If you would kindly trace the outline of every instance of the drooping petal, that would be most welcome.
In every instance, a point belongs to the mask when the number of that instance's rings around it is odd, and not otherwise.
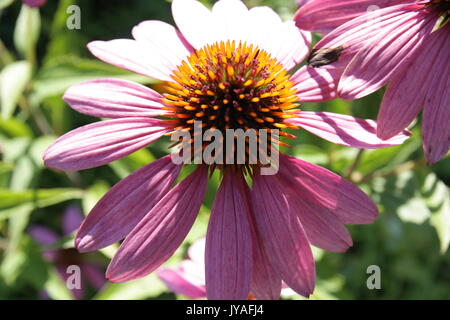
[[[345,224],[368,224],[374,222],[378,214],[377,208],[373,201],[362,191],[354,185],[338,175],[326,169],[287,155],[280,155],[280,174],[282,174],[284,179],[291,178],[291,184],[297,191],[298,195],[307,206],[318,215],[335,215]]]
[[[79,83],[69,88],[65,93],[63,98],[75,111],[97,117],[113,118],[132,117],[153,117],[166,114],[165,110],[161,109],[163,106],[161,102],[162,96],[158,93],[142,85],[130,81],[118,79],[97,79]]]
[[[338,93],[341,98],[346,99],[357,99],[365,96],[381,88],[398,72],[402,72],[416,57],[420,50],[425,39],[431,32],[436,22],[437,18],[433,15],[427,14],[422,11],[413,12],[413,17],[405,13],[405,18],[401,20],[401,24],[397,26],[391,25],[379,31],[377,35],[372,39],[367,41],[348,65],[342,76],[338,86]]]
[[[254,176],[251,194],[257,228],[261,237],[262,244],[272,266],[286,284],[295,291],[307,297],[313,292],[315,281],[315,266],[309,243],[305,232],[296,215],[292,210],[285,195],[281,190],[281,185],[278,179],[277,175],[271,176],[263,176],[258,174]]]
[[[438,58],[434,62],[434,66],[427,71],[434,76],[430,83],[430,88],[426,96],[423,117],[423,147],[425,155],[429,163],[433,164],[442,158],[450,149],[450,64],[449,27],[447,24],[446,30],[440,30],[443,34],[442,45]]]
[[[245,180],[240,173],[235,173],[230,170],[226,172],[217,193],[211,213],[206,239],[205,266],[207,297],[212,300],[242,300],[247,298],[250,288],[252,249],[252,241],[249,222],[249,206],[244,184]]]
[[[152,51],[143,43],[129,39],[114,39],[116,40],[104,41],[93,41],[88,44],[88,48],[92,54],[102,61],[139,74],[164,81],[170,81],[172,80],[170,76],[173,70],[170,63],[167,62],[164,57],[165,52]]]
[[[387,147],[402,144],[411,134],[406,131],[400,133],[387,140],[382,140],[376,136],[377,125],[375,121],[361,119],[350,116],[324,112],[314,112],[302,111],[298,113],[298,117],[289,120],[292,124],[297,125],[306,130],[320,137],[333,143],[352,147],[370,149]]]
[[[380,138],[385,139],[389,138],[401,131],[409,125],[417,115],[424,104],[428,92],[434,89],[433,76],[441,74],[444,78],[448,76],[442,70],[447,65],[446,60],[448,60],[448,51],[445,46],[448,40],[446,39],[448,36],[446,32],[433,32],[427,39],[420,53],[408,69],[392,78],[384,96],[378,118],[377,134]]]
[[[257,300],[277,300],[279,299],[282,286],[282,281],[280,276],[273,268],[269,260],[266,252],[261,243],[261,238],[256,227],[253,212],[252,215],[252,221],[251,225],[252,233],[252,267],[251,292]]]
[[[142,277],[152,272],[170,257],[181,244],[192,226],[202,203],[207,183],[207,168],[202,166],[168,192],[138,224],[125,239],[107,269],[106,276],[111,282],[121,282],[128,281]]]
[[[158,271],[158,276],[167,286],[172,292],[183,295],[192,299],[202,298],[206,297],[206,289],[204,285],[197,285],[187,280],[184,274],[177,270],[165,268]]]
[[[297,215],[311,244],[328,251],[339,252],[344,252],[353,244],[351,237],[344,225],[335,214],[324,214],[323,210],[316,210],[318,204],[313,204],[314,199],[308,199],[308,194],[304,194],[300,192],[297,184],[292,184],[292,179],[289,177],[285,177],[286,171],[280,171],[280,182],[284,184],[284,189],[293,212]]]
[[[170,154],[160,159],[143,167],[122,180],[107,192],[91,211],[78,231],[75,242],[77,249],[82,252],[94,251],[112,244],[124,238],[140,221],[167,193],[173,184],[179,173],[181,166],[173,164]]]
[[[168,130],[162,120],[147,118],[126,118],[102,121],[80,127],[58,138],[46,151],[44,155],[44,162],[47,167],[63,170],[81,170],[100,166],[128,155],[137,150],[144,147],[164,135]]]
[[[294,18],[298,27],[301,29],[310,31],[327,33],[338,27],[346,22],[366,13],[377,10],[381,8],[398,4],[412,2],[411,0],[373,0],[369,1],[365,0],[314,0],[308,3],[304,3],[308,1],[303,1],[302,6],[296,14]]]
[[[62,225],[65,236],[71,233],[80,227],[81,223],[83,222],[84,216],[83,214],[78,207],[74,206],[69,206],[65,211],[63,217],[63,225]]]

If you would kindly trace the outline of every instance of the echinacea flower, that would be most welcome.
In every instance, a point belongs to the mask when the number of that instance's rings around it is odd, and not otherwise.
[[[43,256],[47,261],[54,265],[62,280],[66,282],[71,273],[67,272],[67,268],[72,265],[79,266],[81,273],[81,287],[70,289],[76,299],[83,299],[85,296],[85,290],[88,284],[98,291],[104,284],[106,279],[104,277],[100,267],[94,263],[86,261],[76,249],[44,249]],[[77,229],[81,224],[84,217],[78,208],[70,205],[65,211],[63,215],[62,226],[63,236],[67,236]],[[34,240],[39,244],[43,246],[51,246],[58,242],[62,237],[57,234],[50,229],[39,225],[34,225],[29,228],[29,233]],[[40,294],[45,297],[45,292]]]
[[[450,0],[420,1],[393,1],[388,7],[366,13],[366,9],[370,6],[385,7],[388,1],[372,0],[342,1],[315,0],[300,9],[297,15],[297,25],[303,29],[318,31],[336,26],[336,22],[354,18],[329,33],[316,45],[308,66],[302,69],[304,76],[315,75],[317,88],[323,88],[324,96],[315,98],[321,100],[339,97],[348,100],[361,98],[379,89],[388,84],[378,116],[377,136],[385,140],[397,134],[409,125],[423,108],[423,117],[422,132],[424,153],[429,163],[434,163],[444,156],[450,149],[450,26]],[[324,24],[323,16],[343,18],[336,21],[332,19],[329,25]]]
[[[23,3],[29,7],[32,8],[42,7],[46,2],[48,0],[22,0]]]
[[[114,65],[167,82],[168,94],[162,95],[146,87],[129,81],[114,79],[100,79],[79,84],[68,89],[63,97],[74,109],[92,116],[114,118],[81,127],[61,137],[47,149],[44,158],[46,166],[64,170],[80,170],[102,165],[130,154],[163,136],[195,131],[194,124],[200,121],[202,130],[223,132],[229,128],[236,129],[281,130],[280,136],[293,137],[282,130],[289,128],[303,128],[334,143],[361,148],[377,148],[400,144],[409,136],[402,133],[385,142],[376,137],[376,123],[347,116],[316,112],[304,112],[293,109],[307,90],[295,75],[291,77],[287,72],[308,55],[310,34],[296,28],[293,21],[282,22],[276,13],[266,7],[248,9],[240,0],[219,0],[210,11],[196,0],[174,0],[172,6],[173,14],[179,30],[161,21],[144,21],[133,29],[134,40],[124,39],[91,42],[88,47],[95,56]],[[113,282],[129,281],[146,275],[155,270],[174,253],[183,241],[194,222],[204,197],[209,171],[220,168],[223,177],[213,205],[206,238],[205,269],[208,299],[246,299],[250,291],[259,299],[279,298],[282,281],[298,293],[308,297],[314,289],[315,269],[310,243],[331,251],[344,251],[353,243],[343,224],[372,223],[377,215],[377,207],[361,190],[330,171],[285,155],[281,156],[278,174],[262,176],[263,164],[208,164],[201,162],[193,173],[172,187],[183,165],[174,163],[169,155],[140,169],[114,186],[92,210],[76,235],[76,247],[83,252],[100,249],[125,238],[109,266],[106,275]],[[254,180],[252,188],[247,185],[244,175]],[[207,149],[210,142],[202,142],[200,149]]]
[[[177,268],[168,268],[162,267],[157,272],[158,277],[165,283],[169,290],[177,294],[183,295],[191,299],[195,299],[206,298],[205,271],[205,238],[202,238],[195,241],[188,249],[188,258],[182,261]],[[293,291],[284,284],[281,292],[281,296],[288,297],[293,295]],[[249,299],[253,299],[253,295],[249,294]]]

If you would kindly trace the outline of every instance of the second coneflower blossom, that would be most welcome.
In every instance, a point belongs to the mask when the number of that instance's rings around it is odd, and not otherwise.
[[[161,21],[144,21],[133,29],[134,40],[126,39],[92,42],[87,46],[95,56],[114,65],[166,82],[168,93],[162,95],[142,85],[120,79],[99,79],[78,84],[68,90],[63,98],[76,110],[97,117],[115,118],[79,128],[59,138],[45,153],[44,160],[48,167],[66,170],[78,170],[96,167],[126,156],[165,135],[196,134],[196,123],[200,125],[201,132],[225,134],[230,129],[255,130],[260,144],[272,145],[274,132],[287,139],[295,138],[284,129],[304,129],[334,143],[361,148],[377,148],[400,144],[408,137],[408,133],[401,133],[386,141],[376,138],[376,122],[330,113],[300,111],[296,108],[303,95],[318,95],[316,88],[309,90],[309,83],[289,73],[308,53],[310,34],[296,28],[293,21],[283,22],[275,12],[266,7],[247,8],[240,0],[219,0],[211,11],[195,0],[174,0],[172,6],[173,14],[179,30]],[[328,170],[286,155],[280,155],[278,173],[264,176],[265,163],[248,161],[251,155],[246,148],[231,152],[232,159],[240,151],[245,155],[245,163],[231,164],[227,162],[207,163],[201,157],[196,170],[173,187],[182,165],[174,162],[169,155],[143,167],[114,186],[97,204],[79,229],[75,246],[82,252],[97,250],[125,238],[109,266],[106,275],[111,282],[122,282],[142,277],[154,271],[171,256],[184,240],[195,220],[203,200],[209,172],[219,169],[223,175],[213,206],[206,238],[205,260],[206,294],[209,299],[247,299],[250,292],[258,299],[278,299],[283,282],[298,293],[308,297],[313,292],[315,284],[315,267],[310,244],[332,251],[343,252],[353,243],[343,224],[364,224],[373,222],[377,215],[377,207],[360,189]],[[209,150],[212,140],[200,142],[200,151]],[[195,139],[184,144],[197,151]],[[246,177],[252,180],[252,188],[248,185]],[[230,154],[226,154],[218,160],[227,159]],[[218,143],[225,149],[223,140]]]
[[[322,31],[328,28],[337,27],[323,38],[315,47],[309,61],[309,66],[304,67],[301,72],[304,77],[315,77],[315,87],[323,89],[321,97],[306,97],[307,101],[332,99],[338,97],[345,99],[357,99],[372,93],[387,84],[387,89],[379,112],[377,134],[381,139],[389,139],[410,125],[419,112],[423,109],[422,132],[424,153],[429,163],[434,163],[446,155],[450,148],[450,22],[450,1],[446,0],[421,1],[407,0],[347,0],[343,1],[313,0],[298,11],[296,17],[299,28],[314,31]],[[322,16],[337,17],[336,20],[325,20]],[[335,22],[347,22],[339,27]]]

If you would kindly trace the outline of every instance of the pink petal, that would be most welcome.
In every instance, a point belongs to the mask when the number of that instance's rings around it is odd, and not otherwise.
[[[96,79],[79,83],[69,88],[65,93],[63,99],[74,109],[81,113],[97,117],[115,118],[130,117],[154,117],[168,113],[160,108],[164,107],[161,103],[162,96],[158,93],[142,85],[130,81],[118,79]]]
[[[192,46],[197,49],[215,41],[215,29],[211,11],[199,2],[195,0],[173,0],[172,5],[172,15],[179,29],[183,35]]]
[[[249,220],[249,205],[245,188],[245,181],[240,173],[235,173],[230,170],[225,173],[220,188],[218,189],[212,210],[207,232],[206,243],[206,286],[208,299],[215,300],[243,300],[247,298],[250,290],[251,260],[252,251],[251,244],[251,238]]]
[[[315,68],[305,65],[298,70],[290,79],[295,83],[295,88],[298,92],[298,96],[301,102],[319,102],[331,100],[337,98],[337,92],[336,92],[339,79],[344,69],[335,67],[331,68],[322,67],[320,68]]]
[[[424,104],[428,92],[434,89],[433,77],[437,74],[441,74],[445,78],[447,75],[441,71],[445,68],[448,55],[445,47],[447,34],[446,32],[433,32],[427,39],[420,53],[410,67],[403,72],[394,76],[391,80],[384,97],[378,117],[377,135],[383,139],[389,138],[401,131],[409,125],[417,115]]]
[[[71,233],[80,227],[81,223],[83,222],[84,216],[83,214],[78,207],[73,206],[69,206],[65,211],[64,213],[63,220],[63,230],[65,235],[67,235]]]
[[[315,268],[314,261],[306,234],[296,215],[292,210],[285,195],[282,190],[282,186],[277,175],[273,176],[269,176],[255,175],[253,179],[253,186],[251,194],[253,207],[258,231],[261,237],[262,245],[273,268],[280,276],[285,283],[295,291],[307,297],[313,292],[315,281]]]
[[[280,160],[280,173],[284,179],[291,178],[291,184],[297,191],[298,197],[317,215],[335,215],[345,224],[368,224],[373,222],[376,218],[378,214],[377,208],[373,201],[362,191],[356,186],[334,173],[326,169],[290,156],[281,155]]]
[[[293,184],[292,178],[284,175],[290,174],[283,169],[279,179],[284,185],[288,199],[294,213],[296,213],[300,221],[311,244],[328,251],[339,252],[344,252],[353,244],[351,237],[344,225],[335,214],[324,214],[323,210],[317,210],[317,204],[314,203],[314,199],[308,199],[307,194],[301,193],[297,183]]]
[[[173,73],[172,64],[165,60],[164,56],[165,52],[153,51],[145,44],[131,39],[114,39],[116,40],[104,41],[93,41],[88,44],[88,48],[92,54],[102,61],[139,74],[164,81],[172,81],[170,75]]]
[[[202,266],[205,264],[205,254],[206,238],[200,238],[191,245],[188,250],[188,255],[191,260],[195,263]]]
[[[413,12],[414,16],[405,14],[399,25],[391,25],[379,31],[376,37],[367,41],[350,63],[342,76],[338,86],[338,93],[341,98],[346,99],[357,99],[367,95],[383,87],[396,72],[400,72],[414,60],[422,45],[424,40],[430,33],[436,22],[436,17],[425,12],[421,11]]]
[[[302,6],[296,14],[294,18],[298,27],[304,30],[327,33],[338,27],[346,22],[351,20],[359,16],[375,10],[377,9],[402,3],[409,3],[413,1],[409,0],[373,0],[369,1],[365,0],[315,0],[304,3],[309,1],[303,1]]]
[[[440,30],[442,45],[440,49],[439,56],[433,61],[434,65],[427,71],[434,76],[430,81],[430,89],[427,94],[425,101],[423,117],[423,147],[425,155],[429,163],[433,164],[442,158],[450,149],[450,63],[449,65],[450,57],[449,37],[450,31],[448,24],[445,30]]]
[[[282,284],[281,277],[273,268],[269,261],[268,256],[262,245],[261,237],[258,232],[254,223],[255,219],[252,212],[252,221],[251,225],[252,233],[252,267],[251,292],[257,300],[279,300]]]
[[[63,170],[80,170],[100,166],[128,155],[135,151],[144,147],[164,135],[168,130],[163,121],[149,118],[126,118],[120,119],[101,121],[78,128],[58,138],[46,151],[44,155],[44,162],[47,167]]]
[[[206,297],[206,289],[204,285],[198,285],[194,284],[186,279],[184,275],[179,270],[165,269],[167,268],[159,270],[157,274],[160,279],[166,284],[169,290],[177,294],[183,295],[191,299],[195,299],[202,298]]]
[[[352,147],[368,149],[381,148],[402,144],[410,136],[409,132],[405,131],[387,140],[383,140],[377,137],[376,133],[377,125],[375,121],[371,120],[365,120],[346,115],[337,114],[325,112],[312,112],[302,111],[298,113],[298,118],[290,119],[291,123],[300,127],[320,137],[333,143]]]
[[[249,33],[249,16],[247,6],[240,0],[219,0],[214,5],[212,9],[212,20],[215,25],[211,26],[215,29],[215,34],[214,41],[233,41],[247,40]]]
[[[256,7],[249,10],[249,24],[251,27],[247,41],[248,43],[256,45],[265,50],[282,63],[287,70],[290,70],[306,58],[309,53],[309,48],[312,38],[309,32],[302,31],[296,28],[293,21],[282,22],[279,16],[271,9],[267,7]]]
[[[125,282],[145,276],[155,270],[173,254],[183,241],[193,224],[202,203],[207,183],[207,168],[202,166],[182,181],[166,194],[127,236],[107,269],[106,276],[111,282]]]
[[[151,20],[147,21],[143,21],[133,28],[132,34],[136,41],[146,46],[149,51],[160,53],[160,61],[171,70],[173,70],[194,51],[193,49],[181,33],[170,24],[160,21]]]
[[[122,180],[106,193],[91,211],[78,231],[75,242],[76,248],[82,252],[94,251],[112,244],[124,238],[142,219],[164,196],[169,191],[178,175],[181,167],[173,164],[170,154],[160,159],[143,167]]]

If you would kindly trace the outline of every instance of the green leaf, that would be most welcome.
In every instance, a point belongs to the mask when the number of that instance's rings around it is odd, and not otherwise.
[[[91,210],[95,205],[101,198],[110,188],[109,184],[104,181],[96,181],[84,194],[82,201],[83,210],[86,214],[90,212]]]
[[[13,191],[6,189],[0,189],[0,220],[7,218],[18,212],[27,212],[28,210],[32,210],[36,208],[42,208],[73,199],[80,199],[83,195],[83,191],[79,189],[67,188],[57,188],[53,189],[39,189],[35,190]]]
[[[10,5],[11,5],[14,0],[0,0],[0,10],[2,10],[9,6]]]
[[[20,62],[15,62],[8,65],[0,72],[0,102],[2,118],[6,120],[10,118],[14,112],[16,106],[31,77],[31,65],[26,61],[18,61]]]
[[[92,299],[97,300],[137,300],[150,298],[155,297],[168,290],[167,289],[166,286],[158,279],[155,273],[138,280],[124,283],[109,283]]]
[[[17,20],[15,29],[14,34],[14,43],[16,48],[23,56],[28,58],[34,55],[35,47],[40,34],[41,24],[40,16],[38,8],[31,8],[24,4],[22,7]]]
[[[49,270],[48,278],[43,287],[51,298],[55,300],[73,300],[74,298],[71,292],[67,287],[65,283],[54,267]]]
[[[432,213],[430,220],[431,225],[435,228],[439,238],[441,247],[441,253],[444,254],[448,249],[450,242],[450,190],[445,183],[444,183],[433,173],[429,173],[426,177],[422,189],[422,195],[426,198],[427,204]]]
[[[25,123],[20,121],[19,120],[14,118],[11,118],[7,120],[0,119],[0,132],[4,133],[5,134],[9,137],[31,137],[32,135],[32,131],[29,126]]]
[[[42,67],[37,75],[33,86],[34,92],[32,102],[35,105],[47,97],[62,95],[69,87],[77,83],[98,78],[107,78],[109,77],[120,78],[147,84],[156,82],[155,80],[129,72],[96,60],[84,59],[74,56],[63,56],[54,59],[50,62]]]

